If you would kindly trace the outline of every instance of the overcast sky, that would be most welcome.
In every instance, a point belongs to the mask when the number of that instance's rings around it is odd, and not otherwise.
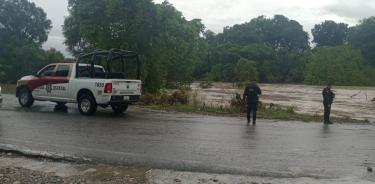
[[[270,17],[276,14],[281,14],[286,16],[291,19],[296,20],[304,26],[305,31],[309,32],[315,24],[319,23],[325,20],[333,20],[337,22],[343,22],[352,25],[357,24],[359,20],[371,16],[375,16],[375,1],[371,0],[281,0],[192,0],[169,0],[179,11],[183,12],[184,16],[188,19],[198,18],[202,19],[207,28],[217,33],[222,31],[223,27],[246,22],[260,15],[265,15]],[[47,48],[53,47],[68,55],[63,44],[64,38],[62,35],[62,26],[64,21],[64,17],[68,15],[67,8],[67,0],[30,0],[36,3],[37,6],[41,7],[46,11],[48,18],[52,20],[53,26],[48,40],[44,47]],[[165,0],[153,0],[158,4]]]

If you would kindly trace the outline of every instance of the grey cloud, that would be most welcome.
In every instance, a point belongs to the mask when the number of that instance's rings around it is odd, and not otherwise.
[[[48,41],[43,45],[43,48],[46,49],[54,48],[58,50],[63,53],[66,57],[72,57],[72,55],[67,51],[66,47],[63,42],[65,41],[65,38],[62,36],[55,36],[49,35]]]
[[[47,41],[43,46],[46,50],[52,47],[60,51],[67,57],[71,57],[71,55],[67,52],[66,47],[63,43],[65,39],[62,34],[62,26],[64,22],[64,17],[68,15],[67,7],[68,5],[68,1],[66,0],[31,0],[31,2],[33,2],[39,7],[43,8],[44,10],[47,14],[47,18],[51,20],[52,22],[52,28],[50,31],[49,37]]]
[[[357,21],[371,16],[375,16],[375,2],[371,1],[355,0],[347,0],[345,1],[336,1],[336,2],[326,6],[324,8],[328,14],[329,13],[334,14],[340,17],[351,20],[352,21]]]

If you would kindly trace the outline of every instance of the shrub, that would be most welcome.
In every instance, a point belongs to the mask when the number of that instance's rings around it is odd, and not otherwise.
[[[241,112],[245,112],[246,110],[246,103],[244,99],[242,99],[241,95],[237,93],[231,100],[230,104],[231,108],[237,109],[241,111]]]
[[[156,95],[149,94],[145,94],[141,100],[142,103],[146,105],[149,105],[156,104],[158,100]]]
[[[187,91],[181,90],[177,90],[179,91],[174,91],[171,95],[170,94],[168,98],[168,102],[170,105],[177,104],[188,104],[189,95],[185,92]]]
[[[183,90],[177,90],[170,94],[167,91],[163,90],[162,90],[158,93],[160,94],[148,94],[144,95],[141,101],[144,105],[164,105],[169,104],[167,105],[184,104],[188,104],[188,102],[189,96],[187,92]]]

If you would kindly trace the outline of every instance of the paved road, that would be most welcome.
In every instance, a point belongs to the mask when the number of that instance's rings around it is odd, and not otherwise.
[[[95,117],[85,117],[80,115],[74,105],[69,105],[69,112],[55,111],[53,103],[36,103],[32,109],[28,110],[19,108],[14,97],[5,94],[4,102],[0,110],[0,147],[13,148],[43,153],[59,153],[102,162],[191,171],[243,174],[254,176],[279,177],[301,177],[346,179],[352,181],[375,181],[375,175],[366,171],[367,166],[372,166],[375,161],[375,125],[360,125],[340,124],[325,126],[319,123],[308,123],[260,120],[257,126],[245,126],[243,118],[218,117],[175,113],[158,112],[132,107],[126,115],[113,117],[110,110],[101,110]]]

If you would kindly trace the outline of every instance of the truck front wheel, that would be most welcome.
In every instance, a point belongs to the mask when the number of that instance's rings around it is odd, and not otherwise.
[[[90,95],[84,94],[80,96],[78,102],[78,108],[81,114],[89,116],[94,114],[95,113],[97,109],[97,105],[95,99]]]
[[[26,88],[22,88],[21,90],[20,88],[19,94],[18,101],[19,99],[19,104],[23,107],[27,107],[27,108],[32,106],[34,102],[34,99],[30,91]]]
[[[113,104],[111,105],[112,109],[113,110],[115,114],[120,114],[124,113],[127,109],[128,108],[128,104],[126,103],[122,104]]]

